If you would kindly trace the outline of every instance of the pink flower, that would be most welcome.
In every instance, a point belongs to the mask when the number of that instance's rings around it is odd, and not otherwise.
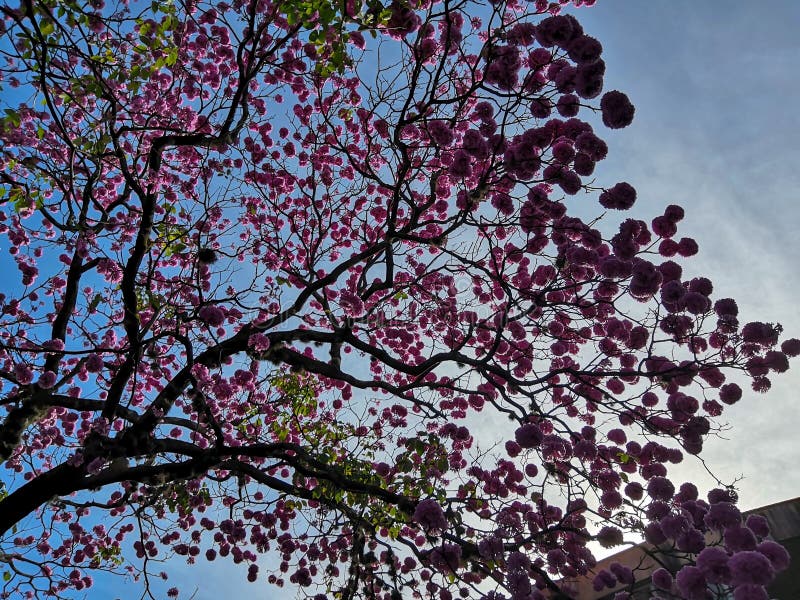
[[[257,352],[263,352],[269,349],[270,345],[270,338],[266,335],[262,333],[255,333],[250,336],[248,340],[248,346]]]
[[[744,326],[741,333],[743,341],[750,343],[766,346],[771,346],[776,344],[778,340],[778,332],[773,325],[761,322],[750,322]]]
[[[53,372],[48,370],[43,372],[37,382],[38,386],[43,389],[50,389],[55,385],[57,378],[56,374]]]
[[[632,207],[636,199],[636,191],[631,185],[625,182],[621,182],[600,194],[599,201],[604,208],[622,210],[626,210]]]
[[[580,107],[579,98],[573,94],[565,94],[559,98],[556,104],[556,107],[560,115],[564,117],[573,117],[578,114]]]
[[[691,238],[682,238],[678,243],[677,253],[684,257],[694,256],[698,251],[698,246],[695,240]]]
[[[462,149],[468,154],[478,159],[486,159],[489,155],[489,147],[483,135],[478,131],[474,129],[469,129],[464,135],[462,142]]]
[[[602,53],[602,44],[596,39],[586,35],[582,35],[572,40],[569,44],[567,48],[570,59],[579,64],[587,63],[591,63],[599,59]]]
[[[33,380],[33,371],[28,365],[24,364],[17,364],[14,368],[14,375],[17,381],[21,385],[26,385],[30,384]]]
[[[339,304],[348,316],[355,318],[358,318],[364,315],[366,311],[364,304],[360,297],[356,294],[348,290],[343,290],[339,296]]]
[[[578,150],[588,155],[594,161],[600,161],[607,157],[608,147],[606,143],[591,131],[586,131],[577,136],[575,140],[575,145]]]
[[[515,432],[515,439],[521,448],[533,448],[538,446],[541,444],[544,437],[540,428],[535,424],[531,423],[527,423],[518,428]]]
[[[547,47],[556,45],[563,46],[572,40],[574,36],[574,26],[572,21],[565,16],[552,16],[544,19],[537,25],[535,36],[540,45]]]
[[[225,317],[223,310],[216,306],[212,305],[203,305],[198,312],[199,318],[209,325],[212,326],[219,326],[224,323]]]
[[[573,162],[573,169],[577,175],[584,176],[589,176],[594,172],[595,162],[587,155],[582,152],[578,152]]]
[[[440,147],[446,147],[453,143],[454,134],[446,122],[441,120],[434,120],[427,123],[428,133],[435,144]]]
[[[451,175],[455,177],[468,177],[472,172],[472,167],[469,154],[463,150],[458,150],[454,153],[452,162],[449,169]]]
[[[742,396],[742,389],[736,383],[729,383],[724,385],[720,389],[720,399],[723,403],[731,405],[739,401]]]
[[[104,365],[102,358],[97,354],[92,353],[88,356],[85,363],[86,370],[89,372],[94,373],[100,372],[103,369]]]
[[[721,317],[729,316],[735,318],[738,314],[738,307],[735,301],[730,298],[725,298],[716,301],[714,305],[714,310],[717,315]]]
[[[628,126],[633,120],[635,109],[628,98],[627,95],[619,91],[614,90],[604,94],[600,104],[603,122],[608,128],[617,129]]]
[[[445,531],[448,527],[448,522],[438,502],[432,498],[428,498],[420,501],[417,505],[412,519],[419,524],[425,529],[429,531]]]
[[[800,339],[793,338],[784,341],[781,346],[781,351],[788,356],[793,357],[800,355]]]

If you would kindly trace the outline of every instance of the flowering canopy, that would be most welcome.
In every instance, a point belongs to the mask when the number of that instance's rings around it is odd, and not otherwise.
[[[636,203],[636,191],[627,181],[600,188],[590,177],[609,151],[601,131],[629,126],[636,111],[623,91],[603,91],[602,47],[573,17],[542,1],[378,1],[266,0],[131,2],[28,0],[2,10],[2,85],[9,105],[0,124],[0,232],[18,277],[0,296],[0,462],[0,564],[3,597],[67,596],[92,584],[93,569],[132,574],[149,595],[154,562],[178,554],[190,563],[228,559],[246,566],[247,576],[318,598],[542,598],[595,567],[589,541],[612,547],[633,532],[681,559],[679,572],[657,571],[652,581],[667,593],[706,598],[707,588],[756,599],[788,559],[757,518],[743,522],[730,489],[712,490],[703,500],[695,486],[670,482],[668,465],[700,453],[725,408],[743,398],[742,381],[761,393],[800,351],[800,340],[780,341],[780,325],[740,322],[733,299],[715,299],[709,278],[684,278],[680,262],[699,251],[693,239],[677,237],[684,210],[673,204],[649,223],[619,215]],[[595,574],[597,589],[633,584],[634,573],[619,564]],[[497,416],[507,425],[480,428]]]

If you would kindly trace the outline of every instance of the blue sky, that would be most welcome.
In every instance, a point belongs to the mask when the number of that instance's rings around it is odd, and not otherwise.
[[[687,211],[679,232],[697,239],[701,252],[684,266],[689,273],[711,277],[717,297],[735,297],[739,303],[741,321],[758,320],[783,323],[787,336],[800,337],[799,285],[796,259],[800,254],[800,170],[800,149],[796,137],[800,132],[800,114],[795,110],[800,84],[794,74],[800,53],[795,24],[800,23],[800,4],[793,2],[728,2],[600,0],[595,7],[576,12],[588,33],[603,41],[607,66],[607,89],[618,88],[628,93],[637,108],[633,126],[607,136],[610,147],[609,159],[598,167],[598,174],[606,180],[625,179],[637,187],[639,198],[633,212],[648,220],[669,203],[681,204]],[[751,508],[800,495],[797,434],[800,427],[796,390],[800,387],[800,366],[795,362],[791,371],[773,379],[773,387],[768,395],[746,393],[744,400],[724,413],[732,428],[725,440],[709,440],[703,455],[716,474],[725,481],[744,475],[739,485],[741,506]],[[687,463],[674,476],[712,484],[700,465]]]
[[[800,337],[800,295],[796,259],[800,254],[800,143],[800,113],[793,109],[800,94],[800,81],[794,75],[800,59],[800,48],[795,29],[800,20],[800,3],[793,1],[758,3],[750,1],[704,2],[685,0],[599,0],[595,7],[576,11],[587,32],[603,41],[607,69],[606,88],[626,91],[638,109],[632,127],[605,136],[610,146],[609,158],[597,168],[601,184],[627,180],[638,189],[639,200],[629,216],[648,220],[674,202],[687,209],[680,233],[697,239],[701,252],[684,266],[688,274],[709,276],[715,283],[715,297],[735,297],[739,302],[742,320],[782,322],[789,337]],[[751,393],[725,414],[732,427],[724,440],[709,440],[703,457],[724,482],[744,475],[740,485],[742,507],[751,508],[800,495],[797,434],[800,428],[796,389],[800,389],[800,364],[795,361],[792,371],[773,379],[773,389],[766,395]],[[266,600],[286,597],[286,593],[262,583],[253,586],[245,581],[245,570],[222,560],[210,565],[203,560],[192,567],[173,561],[171,582],[188,594],[196,588],[195,600],[240,596]],[[136,598],[140,592],[138,585],[119,581],[98,581],[88,598]],[[701,488],[714,485],[700,464],[691,461],[673,471],[675,479],[696,481]]]

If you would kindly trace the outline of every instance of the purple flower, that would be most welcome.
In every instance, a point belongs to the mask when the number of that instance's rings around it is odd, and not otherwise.
[[[438,502],[432,498],[428,498],[420,501],[417,505],[412,519],[419,524],[425,529],[429,531],[445,531],[448,527],[448,522]]]
[[[726,528],[724,534],[724,542],[727,549],[732,552],[755,550],[757,542],[756,537],[750,529],[739,525]]]
[[[558,161],[564,164],[569,163],[576,156],[575,148],[570,141],[562,139],[555,143],[552,148],[552,156]]]
[[[270,338],[266,334],[260,333],[255,333],[250,336],[248,340],[248,346],[257,352],[264,352],[269,349],[270,345]]]
[[[732,504],[735,504],[738,499],[737,494],[733,490],[716,488],[708,492],[707,497],[710,504],[715,504],[725,502]]]
[[[691,528],[680,534],[676,539],[676,544],[679,550],[693,554],[699,553],[705,546],[705,537],[703,533],[697,529]]]
[[[604,526],[597,534],[596,539],[601,546],[605,548],[609,548],[623,544],[623,536],[621,531],[615,527],[609,526]]]
[[[718,502],[711,505],[704,520],[708,527],[720,530],[726,528],[738,526],[741,522],[741,513],[731,502]]]
[[[523,448],[533,448],[540,445],[544,437],[540,428],[536,425],[532,423],[527,423],[518,428],[515,432],[515,441]]]
[[[782,571],[789,567],[791,560],[791,558],[787,550],[781,545],[775,541],[767,540],[757,545],[756,550],[768,558],[773,567],[776,572]]]
[[[769,600],[769,595],[763,586],[754,585],[744,585],[735,589],[734,594],[734,600]]]
[[[670,280],[662,285],[661,292],[661,297],[662,301],[668,304],[678,304],[686,293],[686,289],[680,281],[676,280]]]
[[[711,305],[709,299],[705,296],[697,292],[691,291],[684,296],[682,301],[685,308],[689,313],[697,315],[706,313],[710,309]]]
[[[660,568],[653,572],[651,579],[654,586],[660,589],[665,590],[671,590],[673,581],[671,574],[664,568]]]
[[[486,68],[484,77],[486,82],[494,85],[503,90],[510,90],[514,88],[518,81],[518,72],[521,66],[521,62],[519,52],[515,47],[506,45],[507,46],[500,46],[494,49],[488,65]]]
[[[605,570],[602,570],[598,572],[593,581],[593,589],[596,591],[600,591],[606,588],[606,587],[611,588],[616,585],[616,579],[610,572]]]
[[[686,517],[679,515],[667,515],[660,520],[660,525],[662,530],[667,537],[672,539],[676,539],[683,533],[689,529],[690,525],[688,520]]]
[[[491,119],[494,113],[494,109],[491,103],[487,101],[481,101],[475,105],[473,113],[475,116],[482,120],[486,120]]]
[[[561,174],[558,183],[561,188],[566,194],[573,195],[579,192],[582,186],[581,178],[573,170],[564,170]]]
[[[667,538],[661,527],[658,523],[649,523],[644,529],[644,536],[646,541],[652,545],[656,546],[666,541]]]
[[[768,346],[776,345],[778,338],[778,333],[773,325],[760,322],[752,322],[745,325],[742,330],[742,338],[745,342]]]
[[[767,537],[770,531],[768,521],[764,516],[758,514],[754,514],[747,517],[746,523],[747,527],[753,531],[755,535],[761,538]]]
[[[745,551],[734,554],[730,559],[728,563],[732,576],[732,584],[736,586],[752,584],[753,585],[768,585],[772,580],[774,576],[774,570],[770,561],[766,556],[756,551]]]
[[[446,543],[441,546],[433,549],[429,554],[429,558],[431,565],[443,572],[448,573],[455,572],[459,566],[461,558],[461,547],[457,544],[450,544]]]
[[[614,490],[604,492],[601,496],[601,502],[604,507],[611,509],[619,508],[622,505],[623,501],[621,494]]]
[[[730,583],[731,574],[728,565],[729,556],[726,551],[718,546],[704,548],[698,555],[696,561],[697,566],[705,575],[707,580],[711,583],[726,584]]]
[[[503,557],[504,548],[502,540],[499,538],[494,536],[490,536],[482,539],[478,544],[478,549],[480,556],[487,560],[497,560]]]
[[[619,582],[623,584],[628,585],[634,583],[634,577],[633,573],[631,569],[618,563],[614,562],[609,566],[610,570]]]
[[[655,500],[662,500],[667,501],[671,500],[675,492],[674,485],[667,479],[663,477],[654,477],[648,482],[647,489],[648,495]]]
[[[766,353],[764,357],[764,364],[772,371],[780,373],[786,372],[789,368],[789,363],[787,355],[782,352],[773,350]]]
[[[631,294],[640,298],[647,298],[653,296],[657,291],[661,283],[662,278],[660,273],[653,264],[647,261],[639,261],[633,268],[632,276],[629,287]]]
[[[692,566],[686,566],[679,571],[676,577],[676,582],[682,598],[686,600],[705,600],[707,581],[704,574],[699,568]]]
[[[618,129],[628,126],[632,122],[635,110],[633,105],[625,94],[619,91],[614,90],[604,94],[601,100],[600,105],[603,123],[608,127],[612,129]]]

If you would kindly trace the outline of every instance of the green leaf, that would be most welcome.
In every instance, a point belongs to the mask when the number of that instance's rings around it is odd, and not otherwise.
[[[12,576],[10,572],[4,572],[2,577],[4,582],[7,582],[11,580]]]

